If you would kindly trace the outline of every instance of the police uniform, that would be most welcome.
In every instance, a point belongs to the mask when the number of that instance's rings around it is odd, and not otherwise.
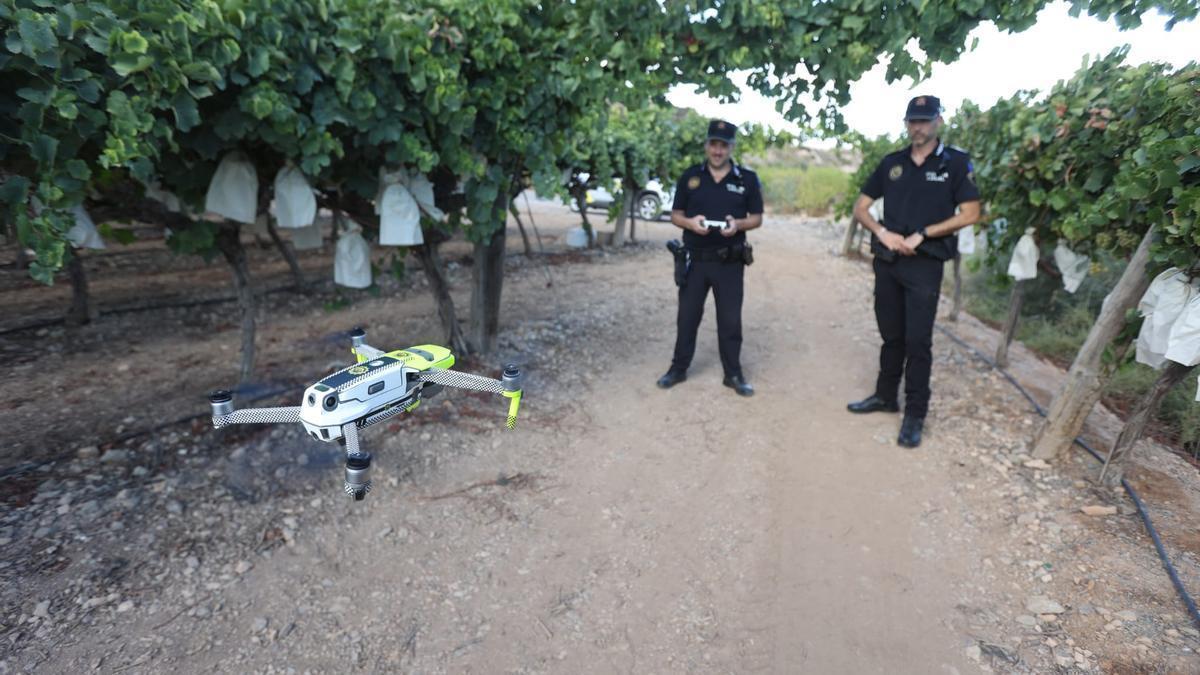
[[[743,280],[748,248],[745,231],[726,238],[715,228],[703,236],[687,229],[683,234],[683,243],[689,254],[691,262],[679,291],[676,342],[669,376],[673,373],[682,376],[690,365],[694,354],[697,334],[709,288],[713,290],[716,312],[719,352],[727,385],[736,378],[743,383],[740,359],[742,340],[741,312],[743,301]],[[739,219],[764,212],[760,181],[754,172],[730,160],[730,170],[719,183],[714,179],[705,162],[692,166],[683,173],[677,182],[672,209],[682,211],[689,218],[701,216],[708,220],[725,221],[728,216]],[[710,137],[733,141],[734,126],[723,122],[714,122],[710,129]]]
[[[937,309],[945,261],[953,258],[957,251],[957,235],[923,239],[914,256],[893,254],[873,239],[875,286],[874,308],[882,341],[879,373],[874,396],[896,408],[901,375],[905,382],[905,417],[922,420],[928,412],[932,358],[932,332]],[[980,199],[969,156],[964,150],[942,144],[939,139],[936,149],[920,165],[914,164],[909,146],[885,156],[860,191],[872,199],[884,198],[883,226],[888,230],[906,237],[953,217],[959,204]]]

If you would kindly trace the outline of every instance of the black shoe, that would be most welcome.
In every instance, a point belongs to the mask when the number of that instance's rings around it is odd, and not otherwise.
[[[748,383],[747,383],[742,375],[737,375],[729,377],[725,377],[723,381],[724,386],[732,388],[741,396],[748,397],[754,395],[754,388]]]
[[[687,380],[686,372],[682,372],[670,370],[657,380],[657,387],[664,389],[668,389]]]
[[[894,402],[889,403],[878,396],[873,394],[865,399],[847,404],[847,409],[853,413],[863,414],[881,411],[888,412],[898,412],[899,408],[898,404]]]
[[[904,447],[915,448],[919,446],[922,440],[923,422],[923,418],[905,416],[902,423],[898,438],[898,444]]]

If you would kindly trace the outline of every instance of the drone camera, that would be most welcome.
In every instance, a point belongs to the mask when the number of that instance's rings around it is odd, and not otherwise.
[[[323,408],[327,411],[331,411],[337,408],[338,404],[338,399],[336,394],[328,394],[323,400]]]

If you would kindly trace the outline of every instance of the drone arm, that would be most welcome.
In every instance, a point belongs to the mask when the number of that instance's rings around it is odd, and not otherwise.
[[[502,379],[494,379],[457,371],[436,369],[418,372],[411,376],[414,381],[423,382],[502,395],[510,400],[506,425],[508,429],[515,429],[522,394],[520,373],[515,365],[507,365]]]
[[[387,353],[372,346],[363,344],[353,347],[352,350],[356,358],[356,363],[363,363],[383,356]]]
[[[361,453],[359,439],[358,428],[356,424],[352,422],[343,425],[342,428],[343,437],[345,438],[345,446],[347,455],[356,455]]]
[[[410,376],[413,381],[427,383],[439,384],[445,386],[497,394],[505,393],[501,380],[450,370],[432,369],[415,373]]]
[[[506,426],[510,431],[516,428],[517,417],[521,399],[522,391],[520,389],[513,391],[505,391],[502,395],[510,399],[508,414],[506,424]]]
[[[386,352],[365,344],[366,334],[365,330],[360,327],[356,327],[350,333],[352,347],[351,351],[355,356],[357,363],[363,363],[370,360],[378,358],[386,354]]]
[[[214,428],[221,428],[225,426],[239,424],[272,424],[295,423],[300,421],[300,407],[274,407],[272,408],[258,408],[239,410],[234,410],[222,415],[214,414],[212,418]]]

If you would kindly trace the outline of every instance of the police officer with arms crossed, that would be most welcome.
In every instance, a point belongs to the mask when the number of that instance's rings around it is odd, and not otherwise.
[[[863,187],[854,207],[855,218],[873,233],[875,288],[874,307],[882,342],[879,373],[874,394],[847,406],[852,413],[898,412],[898,390],[902,374],[905,381],[905,412],[897,443],[904,447],[919,446],[930,398],[932,332],[937,309],[944,264],[957,253],[957,231],[979,221],[980,202],[968,153],[943,144],[938,135],[943,124],[940,101],[934,96],[918,96],[909,101],[905,119],[911,145],[884,157]],[[881,196],[884,200],[883,224],[875,220],[867,209]]]
[[[752,396],[754,391],[743,375],[740,363],[742,338],[741,319],[744,267],[752,261],[745,233],[762,225],[763,203],[760,183],[755,173],[734,163],[731,157],[735,142],[736,126],[724,121],[714,119],[709,125],[705,149],[706,161],[685,171],[677,183],[671,217],[672,223],[684,230],[683,242],[691,261],[679,291],[676,343],[671,368],[656,383],[664,390],[684,381],[695,350],[696,338],[709,288],[713,290],[716,309],[719,352],[724,372],[724,384],[743,396]]]

